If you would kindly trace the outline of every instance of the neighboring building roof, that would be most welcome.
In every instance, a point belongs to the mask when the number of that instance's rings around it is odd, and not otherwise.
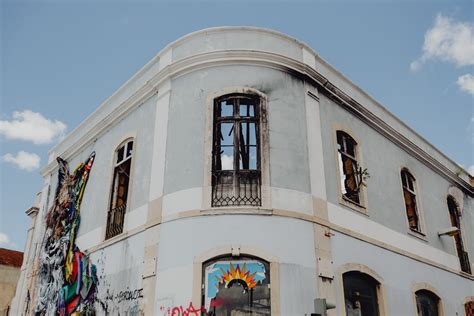
[[[16,267],[21,267],[24,253],[19,251],[12,250],[3,248],[0,248],[0,265],[4,265]]]

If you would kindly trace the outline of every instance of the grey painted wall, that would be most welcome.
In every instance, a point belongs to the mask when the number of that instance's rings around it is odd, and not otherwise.
[[[398,316],[414,315],[416,311],[411,292],[413,286],[417,283],[428,283],[439,291],[444,307],[444,316],[464,315],[462,303],[465,297],[474,295],[474,288],[470,280],[458,277],[450,273],[394,253],[347,236],[336,233],[332,240],[334,266],[336,270],[342,265],[348,263],[364,264],[374,271],[382,278],[385,289],[389,315]],[[336,273],[337,306],[343,308],[344,305],[340,298],[343,290],[339,287],[340,275]]]
[[[135,131],[136,135],[132,167],[132,179],[129,192],[129,211],[148,202],[150,176],[154,129],[154,116],[156,108],[156,96],[148,100],[112,127],[102,135],[98,139],[68,161],[71,173],[78,164],[85,161],[92,152],[96,151],[96,157],[85,191],[81,207],[81,221],[78,236],[82,235],[106,224],[110,193],[113,174],[113,160],[116,147],[124,140],[124,135]],[[52,174],[49,207],[53,204],[57,183],[57,170]]]
[[[268,96],[268,109],[270,152],[270,177],[272,186],[306,192],[310,192],[307,153],[304,96],[304,87],[303,82],[286,73],[271,69],[251,66],[226,66],[205,69],[185,75],[173,80],[169,112],[164,193],[166,194],[185,189],[203,186],[204,160],[205,155],[211,156],[211,152],[204,153],[204,144],[207,104],[207,99],[210,94],[228,87],[248,87],[255,88]]]
[[[336,167],[336,145],[334,141],[335,125],[342,126],[352,132],[352,136],[359,142],[358,146],[363,167],[368,169],[370,176],[367,182],[367,201],[369,218],[398,232],[405,233],[409,230],[405,210],[400,173],[402,167],[407,167],[415,177],[418,187],[417,198],[418,206],[424,216],[427,238],[431,245],[456,256],[456,251],[451,237],[438,237],[437,232],[442,229],[450,226],[449,215],[446,200],[448,189],[451,185],[448,181],[398,147],[347,111],[321,94],[321,124],[323,140],[326,183],[328,201],[338,204],[340,195],[337,182],[339,178]],[[472,214],[470,203],[466,203],[465,211]],[[470,223],[466,221],[465,226],[472,226],[472,219]],[[472,232],[472,227],[465,230]]]

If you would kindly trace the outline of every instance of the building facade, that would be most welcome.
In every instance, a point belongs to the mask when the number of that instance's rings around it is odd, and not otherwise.
[[[337,71],[308,46],[284,34],[264,29],[241,27],[221,27],[194,32],[168,45],[50,152],[49,164],[41,171],[45,181],[29,235],[23,272],[13,306],[15,315],[61,311],[118,315],[311,315],[325,302],[337,306],[327,312],[331,315],[472,315],[474,293],[473,187],[466,172]],[[62,264],[79,255],[79,267],[89,271],[84,280],[92,280],[93,299],[77,298],[85,284],[79,285],[76,296],[45,294],[45,258],[52,241],[68,232],[68,255],[57,260]],[[80,218],[62,226],[56,238],[51,227],[59,226],[48,213],[61,211],[62,176],[68,169],[54,158],[61,157],[71,168],[82,162],[91,167],[83,171],[81,192],[70,200]],[[73,286],[71,279],[57,286]]]
[[[20,268],[22,264],[23,257],[23,253],[21,252],[3,248],[0,248],[0,294],[1,292],[0,301],[0,316],[8,315],[11,307],[11,302],[15,294],[17,284],[21,273]]]

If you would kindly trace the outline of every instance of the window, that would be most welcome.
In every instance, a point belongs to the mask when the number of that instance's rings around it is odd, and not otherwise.
[[[411,173],[408,170],[404,169],[401,172],[401,176],[403,192],[404,199],[405,203],[406,211],[409,227],[412,231],[421,232],[420,222],[417,205],[416,198],[415,179]]]
[[[440,300],[438,296],[430,291],[422,289],[415,292],[417,309],[418,316],[439,316],[439,306]]]
[[[466,316],[474,316],[474,301],[469,301],[464,304],[465,310],[465,312]]]
[[[367,316],[376,316],[380,315],[379,310],[378,292],[379,282],[367,274],[356,271],[351,271],[343,274],[343,278],[344,296],[346,316],[358,316],[362,315]]]
[[[337,141],[338,157],[341,185],[342,195],[344,199],[359,205],[361,204],[361,189],[363,184],[362,173],[357,161],[357,144],[353,138],[343,131],[336,131]]]
[[[470,264],[468,254],[464,249],[461,228],[461,222],[460,215],[456,201],[452,196],[448,196],[447,201],[448,208],[451,222],[451,225],[458,228],[458,232],[453,236],[455,241],[456,249],[460,262],[461,270],[467,273],[471,273]]]
[[[212,169],[212,206],[233,206],[244,205],[261,206],[261,177],[260,154],[260,101],[257,96],[244,94],[230,94],[215,100],[214,105],[213,136]]]
[[[241,257],[226,257],[212,260],[203,265],[203,284],[202,301],[206,310],[205,315],[221,315],[225,316],[230,315],[271,315],[270,276],[269,263],[260,259],[240,256]]]
[[[133,140],[128,140],[118,147],[115,153],[115,160],[114,174],[112,183],[110,204],[107,218],[106,239],[108,239],[122,233],[124,222],[124,217],[127,205],[128,196],[129,190],[130,174],[133,150]]]

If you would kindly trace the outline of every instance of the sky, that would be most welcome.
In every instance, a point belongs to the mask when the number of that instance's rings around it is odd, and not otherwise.
[[[170,42],[190,32],[209,27],[231,25],[264,27],[283,32],[308,44],[323,58],[449,157],[473,173],[474,116],[473,111],[474,83],[474,40],[473,1],[448,0],[294,1],[148,1],[100,0],[94,1],[48,0],[0,0],[0,247],[24,250],[30,220],[24,213],[32,205],[36,193],[43,186],[39,170],[46,165],[48,150],[81,122],[128,79]]]

